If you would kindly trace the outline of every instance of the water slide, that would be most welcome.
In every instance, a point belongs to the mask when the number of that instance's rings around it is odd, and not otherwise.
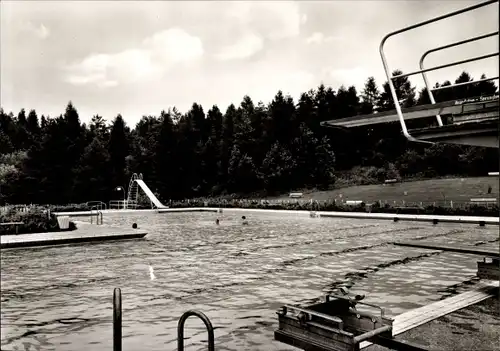
[[[163,205],[158,199],[144,182],[142,179],[135,179],[135,181],[138,185],[144,192],[147,196],[157,208],[168,208],[168,207]]]

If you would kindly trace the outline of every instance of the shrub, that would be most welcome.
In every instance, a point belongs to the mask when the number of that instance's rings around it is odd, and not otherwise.
[[[86,205],[88,204],[82,203],[84,204],[77,204],[57,205],[50,205],[46,206],[50,209],[51,212],[70,212],[85,211],[89,211],[91,210],[91,206]]]
[[[11,210],[5,214],[0,215],[0,222],[22,222],[25,224],[17,225],[17,234],[43,233],[44,232],[57,232],[62,230],[59,227],[57,219],[54,214],[48,214],[46,209],[42,207],[35,207],[26,212],[23,212]],[[8,226],[0,226],[0,235],[16,234],[16,225],[10,225]],[[64,231],[76,230],[76,226],[74,222],[70,222],[69,229]]]

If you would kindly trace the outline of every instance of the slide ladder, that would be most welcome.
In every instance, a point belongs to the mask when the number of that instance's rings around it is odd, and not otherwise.
[[[134,173],[131,178],[130,183],[129,181],[128,192],[127,201],[125,205],[125,208],[134,208],[134,210],[137,206],[138,194],[138,186],[136,180],[141,179],[142,179],[142,174],[136,175],[138,174]]]

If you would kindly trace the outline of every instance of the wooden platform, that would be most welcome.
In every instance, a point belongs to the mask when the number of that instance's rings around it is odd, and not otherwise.
[[[476,289],[436,302],[430,304],[413,310],[408,311],[395,317],[393,324],[393,336],[396,336],[414,328],[451,313],[475,304],[492,297],[498,296],[498,292],[499,282],[485,282],[479,284]],[[362,342],[359,349],[363,349],[373,344],[369,342]]]
[[[0,236],[0,249],[27,247],[45,246],[54,245],[64,245],[88,242],[99,242],[117,240],[126,240],[144,238],[148,233],[144,230],[138,229],[114,227],[106,225],[98,225],[82,222],[77,222],[77,229],[73,231],[54,232],[14,235],[4,235]]]
[[[455,246],[451,246],[439,245],[432,243],[427,243],[423,241],[416,241],[412,242],[394,242],[393,245],[412,247],[428,249],[435,250],[440,250],[460,253],[478,255],[496,258],[500,258],[500,254],[499,250],[486,250],[471,246],[469,247],[461,246],[463,247]]]

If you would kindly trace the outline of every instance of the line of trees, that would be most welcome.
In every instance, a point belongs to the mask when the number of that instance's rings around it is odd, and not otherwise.
[[[147,184],[164,200],[230,193],[245,193],[263,191],[271,193],[306,187],[331,188],[338,172],[361,167],[373,178],[422,175],[433,176],[452,174],[478,175],[499,167],[496,150],[440,144],[429,147],[408,143],[401,133],[397,123],[375,128],[359,128],[348,132],[320,127],[321,121],[394,109],[393,103],[387,82],[383,84],[380,92],[374,77],[369,77],[360,95],[354,87],[341,87],[336,91],[323,85],[302,94],[297,102],[280,91],[269,104],[256,103],[247,95],[238,106],[230,105],[223,113],[216,104],[206,111],[196,102],[185,115],[173,108],[161,112],[159,116],[144,116],[132,130],[119,114],[109,126],[101,116],[94,116],[88,125],[82,124],[75,106],[70,101],[63,115],[52,118],[22,109],[17,115],[0,110],[0,203],[44,203],[59,204],[122,198],[121,193],[113,191],[116,186],[126,186],[132,173],[143,173]],[[497,86],[491,82],[479,82],[474,84],[436,91],[436,101],[441,101],[497,93]],[[395,87],[405,107],[429,103],[426,91],[417,92],[407,78],[395,79]],[[473,80],[468,73],[463,72],[454,83]],[[395,70],[394,75],[403,73]]]

